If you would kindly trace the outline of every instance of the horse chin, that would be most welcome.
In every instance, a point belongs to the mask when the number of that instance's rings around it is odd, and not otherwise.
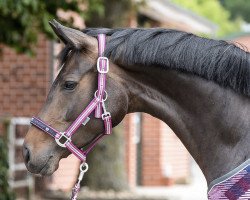
[[[38,176],[49,176],[53,174],[59,167],[59,163],[61,159],[68,157],[70,154],[70,152],[66,151],[62,152],[64,153],[60,153],[60,156],[56,155],[50,157],[47,161],[43,168],[41,169],[39,173],[35,174]]]
[[[35,174],[37,176],[49,176],[51,175],[58,169],[59,165],[60,158],[56,156],[51,156],[41,165],[37,165],[37,166],[31,163],[27,163],[26,166],[29,172]]]
[[[59,165],[59,159],[58,161],[50,160],[49,160],[41,170],[38,174],[38,175],[43,176],[49,176],[51,175],[58,169]]]

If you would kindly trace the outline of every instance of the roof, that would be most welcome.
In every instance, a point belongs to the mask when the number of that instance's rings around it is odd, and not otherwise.
[[[172,3],[168,0],[145,0],[145,5],[144,5],[139,8],[139,12],[150,18],[151,18],[164,24],[171,23],[169,24],[173,23],[181,25],[191,30],[191,32],[200,33],[210,34],[214,34],[217,30],[217,26],[213,23],[207,19],[196,14],[184,8]]]

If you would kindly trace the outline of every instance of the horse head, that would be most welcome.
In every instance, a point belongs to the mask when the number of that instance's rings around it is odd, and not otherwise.
[[[62,132],[66,130],[93,98],[94,94],[97,89],[97,70],[96,66],[98,57],[98,42],[96,37],[92,37],[78,30],[63,26],[54,20],[50,24],[56,34],[65,45],[65,49],[62,51],[60,72],[51,87],[45,103],[38,115],[38,117],[52,127]],[[65,148],[58,146],[54,139],[32,125],[27,133],[23,147],[23,153],[25,162],[28,170],[33,173],[44,175],[50,175],[58,168],[58,164],[61,158],[68,156],[71,153]],[[106,94],[108,94],[108,99],[105,103],[107,108],[111,114],[113,126],[117,125],[124,117],[127,112],[128,106],[128,97],[122,85],[118,80],[114,72],[117,68],[115,64],[110,61],[110,70],[107,76]],[[88,145],[96,136],[104,131],[102,120],[93,118],[88,124],[79,128],[72,138],[72,142],[79,148]]]

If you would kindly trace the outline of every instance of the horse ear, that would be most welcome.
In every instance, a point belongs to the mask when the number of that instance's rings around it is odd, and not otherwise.
[[[64,43],[66,45],[68,44],[75,47],[79,49],[83,47],[85,48],[87,47],[91,47],[96,45],[97,41],[94,37],[89,36],[78,30],[66,27],[62,25],[58,22],[55,20],[53,20],[49,22],[49,23],[55,33]]]

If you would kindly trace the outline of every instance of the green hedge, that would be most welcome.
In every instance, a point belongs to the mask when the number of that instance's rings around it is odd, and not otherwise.
[[[14,200],[15,198],[14,194],[11,190],[8,183],[8,167],[9,169],[8,160],[7,146],[4,139],[1,136],[0,138],[0,200]]]

